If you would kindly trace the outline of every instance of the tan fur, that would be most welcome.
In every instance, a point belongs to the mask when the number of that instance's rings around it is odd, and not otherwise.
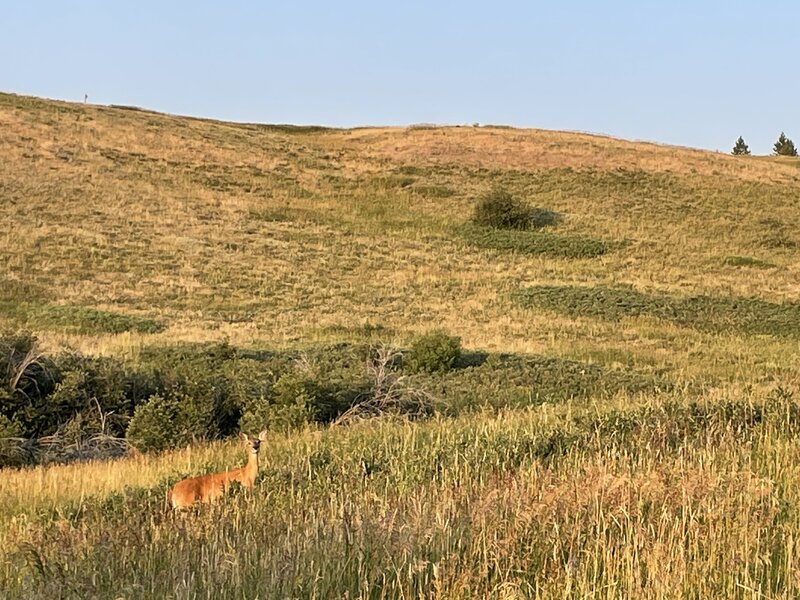
[[[173,486],[167,496],[168,503],[175,509],[188,507],[197,502],[209,503],[224,495],[231,483],[236,482],[247,488],[253,487],[258,471],[258,455],[260,444],[266,438],[266,432],[262,431],[257,438],[241,434],[249,450],[248,462],[244,467],[224,472],[184,479]]]

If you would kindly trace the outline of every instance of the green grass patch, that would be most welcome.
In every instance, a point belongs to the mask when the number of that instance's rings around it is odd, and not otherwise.
[[[0,315],[16,323],[18,326],[36,330],[47,330],[78,334],[122,333],[129,331],[143,333],[157,333],[165,330],[165,325],[155,320],[79,306],[29,302],[0,301]]]
[[[748,267],[762,269],[776,268],[775,264],[757,258],[746,256],[727,256],[722,259],[722,263],[727,266],[742,267]]]
[[[424,185],[414,187],[414,191],[424,196],[432,198],[448,198],[455,195],[456,191],[449,187],[438,185]]]
[[[339,324],[334,324],[326,326],[320,329],[320,333],[324,335],[346,339],[355,339],[378,340],[393,336],[395,334],[394,330],[379,323],[375,324],[367,322],[367,323],[351,326]]]
[[[250,217],[255,220],[267,222],[294,222],[296,219],[293,215],[291,210],[287,208],[275,208],[273,209],[267,209],[259,211],[251,211]]]
[[[519,408],[546,403],[560,403],[570,400],[606,397],[619,392],[636,393],[647,391],[667,390],[672,387],[669,381],[627,369],[612,369],[594,364],[558,358],[533,355],[504,355],[500,354],[473,356],[468,354],[452,370],[443,375],[417,375],[413,377],[414,383],[426,389],[435,389],[442,401],[442,412],[453,415],[476,408],[484,407],[503,408],[508,407]],[[473,363],[474,366],[458,368],[463,363]]]
[[[404,175],[425,175],[430,173],[430,168],[426,167],[422,167],[414,165],[402,165],[396,169],[397,172]]]
[[[517,293],[518,300],[524,307],[553,311],[576,317],[588,317],[611,321],[615,321],[625,317],[651,317],[681,326],[714,333],[763,334],[793,337],[800,337],[800,303],[775,303],[756,298],[700,296],[685,297],[647,294],[628,288],[565,286],[536,286]]]
[[[530,255],[540,255],[556,258],[576,259],[587,258],[594,258],[605,254],[611,250],[610,245],[603,241],[582,236],[551,233],[552,232],[532,231],[506,230],[470,225],[461,227],[459,232],[462,238],[470,244],[480,248]]]

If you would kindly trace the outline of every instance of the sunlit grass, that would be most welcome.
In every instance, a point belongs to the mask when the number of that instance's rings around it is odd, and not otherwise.
[[[629,407],[564,406],[424,423],[374,422],[355,427],[314,430],[269,440],[264,449],[262,473],[253,492],[238,491],[219,504],[174,516],[163,508],[166,486],[186,472],[224,468],[243,460],[241,448],[231,444],[214,445],[191,456],[183,451],[152,458],[3,475],[4,488],[15,492],[3,507],[1,584],[12,595],[70,590],[66,597],[123,595],[138,599],[167,592],[181,598],[206,597],[223,590],[232,595],[271,597],[490,597],[514,589],[524,597],[580,598],[607,589],[609,597],[748,597],[748,589],[773,597],[790,597],[799,590],[794,568],[798,472],[790,466],[800,457],[792,440],[800,425],[794,401],[778,397],[768,402],[755,397],[719,407],[679,403],[665,410],[644,397]]]

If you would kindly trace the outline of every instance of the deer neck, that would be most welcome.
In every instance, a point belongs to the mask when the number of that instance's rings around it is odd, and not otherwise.
[[[254,452],[250,452],[248,457],[248,461],[244,469],[244,474],[248,485],[252,485],[255,480],[256,476],[258,472],[258,453]]]

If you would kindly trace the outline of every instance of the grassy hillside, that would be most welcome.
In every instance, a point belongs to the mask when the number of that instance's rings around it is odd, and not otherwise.
[[[33,330],[47,352],[79,350],[53,394],[66,404],[89,389],[101,389],[124,409],[121,388],[174,385],[179,364],[188,399],[218,394],[220,384],[246,407],[247,397],[275,391],[280,368],[313,375],[317,384],[369,386],[361,349],[382,343],[406,347],[420,334],[438,327],[461,338],[465,353],[452,373],[402,375],[434,400],[435,416],[415,421],[390,418],[271,434],[254,491],[240,491],[216,506],[176,516],[164,510],[165,490],[183,476],[234,467],[244,460],[242,449],[229,441],[110,461],[0,471],[0,597],[194,598],[227,596],[273,598],[721,598],[797,598],[800,509],[797,438],[800,342],[800,160],[742,157],[580,134],[486,126],[337,129],[229,123],[169,116],[127,107],[97,107],[0,94],[0,331]],[[478,197],[499,187],[558,217],[541,232],[489,231],[469,224]]]
[[[291,345],[344,336],[367,323],[380,324],[404,336],[435,322],[461,336],[466,346],[493,350],[578,355],[626,352],[633,361],[664,362],[699,347],[723,361],[740,342],[639,317],[612,323],[521,307],[514,295],[525,288],[556,284],[583,287],[627,286],[648,295],[754,297],[774,304],[798,297],[798,264],[793,260],[800,237],[800,172],[789,163],[735,157],[579,134],[485,127],[334,130],[280,126],[242,125],[173,117],[138,110],[85,106],[4,95],[0,96],[1,195],[2,317],[9,327],[22,324],[56,344],[65,342],[92,353],[120,353],[157,340],[202,341],[225,338],[238,345]],[[556,232],[614,243],[612,253],[586,260],[495,251],[474,246],[459,228],[468,219],[477,196],[498,185],[564,217]],[[748,357],[789,357],[769,340],[749,340]]]

